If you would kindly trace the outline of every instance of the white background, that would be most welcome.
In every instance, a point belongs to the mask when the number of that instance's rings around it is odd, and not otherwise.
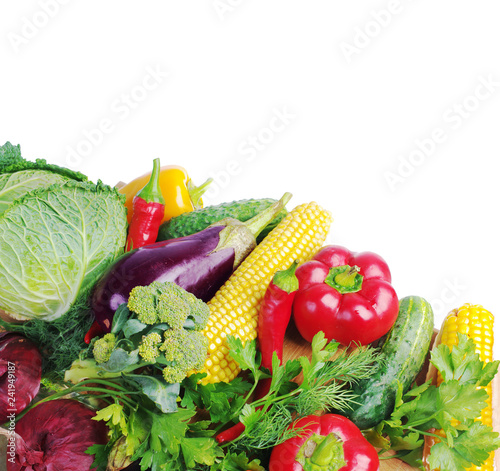
[[[500,97],[500,4],[495,0],[476,2],[451,0],[303,1],[207,0],[203,1],[41,0],[1,2],[0,12],[0,142],[20,143],[25,158],[42,158],[75,169],[110,184],[131,179],[149,170],[155,156],[164,164],[183,165],[197,184],[212,176],[215,180],[205,204],[254,197],[280,197],[285,190],[295,194],[288,207],[314,200],[333,212],[334,221],[328,243],[342,244],[355,251],[371,250],[383,256],[390,266],[398,296],[421,295],[434,306],[437,327],[448,311],[467,302],[482,305],[497,314],[495,357],[500,358],[499,244],[498,213],[499,193],[498,176]]]

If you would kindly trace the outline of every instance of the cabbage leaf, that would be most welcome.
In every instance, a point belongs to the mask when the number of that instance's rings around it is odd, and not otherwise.
[[[25,170],[12,173],[0,174],[0,214],[4,212],[10,205],[13,201],[33,189],[47,187],[55,183],[64,183],[69,179],[62,175],[45,170]]]
[[[77,171],[72,170],[68,168],[49,163],[44,159],[37,159],[34,161],[27,160],[22,157],[20,145],[13,146],[10,142],[6,142],[4,145],[0,146],[0,174],[19,172],[19,171],[32,169],[39,170],[44,170],[62,175],[70,179],[81,181],[86,181],[88,180],[87,176]]]
[[[41,319],[49,321],[59,318],[67,312],[80,294],[90,290],[106,268],[123,250],[126,238],[127,222],[123,198],[116,190],[101,183],[79,182],[70,180],[64,183],[36,189],[15,200],[0,216],[0,308],[12,317],[20,319]]]

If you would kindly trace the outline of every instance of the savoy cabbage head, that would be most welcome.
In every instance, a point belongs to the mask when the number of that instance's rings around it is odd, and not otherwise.
[[[99,182],[95,184],[87,181],[81,174],[48,164],[42,160],[27,162],[17,153],[18,147],[7,144],[0,148],[0,309],[12,319],[27,320],[33,319],[54,320],[64,315],[81,294],[89,291],[108,265],[123,252],[127,228],[126,212],[122,197],[117,190]]]

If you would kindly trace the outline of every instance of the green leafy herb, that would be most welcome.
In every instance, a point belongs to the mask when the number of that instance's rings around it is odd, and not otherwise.
[[[300,430],[287,430],[293,417],[298,418],[312,414],[319,410],[326,410],[334,408],[338,410],[346,410],[355,399],[355,395],[342,385],[370,376],[370,368],[376,357],[376,350],[369,347],[359,347],[354,354],[349,355],[344,351],[339,351],[339,344],[335,342],[328,343],[321,331],[313,338],[311,360],[304,356],[281,365],[275,353],[273,360],[273,374],[269,393],[263,398],[244,405],[237,418],[245,425],[245,432],[228,446],[232,452],[250,451],[256,452],[270,448],[297,434]],[[239,360],[243,360],[246,366],[253,374],[254,384],[250,393],[256,385],[260,376],[258,355],[251,356],[255,348],[247,342],[244,347],[240,342],[229,340],[231,345],[230,354]],[[303,380],[298,384],[292,382],[300,371],[303,375]]]
[[[263,373],[259,370],[261,358],[260,354],[257,350],[256,342],[252,341],[243,344],[240,338],[232,336],[227,336],[226,339],[232,358],[238,363],[243,370],[249,370],[252,374],[255,381],[257,381],[263,377]]]
[[[195,406],[208,412],[212,423],[217,424],[225,424],[231,421],[239,412],[243,406],[248,393],[252,385],[239,376],[229,383],[224,382],[214,383],[203,385],[198,382],[206,375],[199,373],[186,378],[182,383],[183,396],[181,402],[182,407],[190,407]]]
[[[414,466],[421,464],[423,440],[425,435],[433,435],[438,439],[431,449],[428,461],[432,467],[454,471],[464,470],[473,465],[480,466],[487,458],[489,453],[500,447],[500,439],[497,433],[477,420],[481,415],[481,410],[487,405],[488,393],[480,387],[488,385],[495,375],[499,365],[499,361],[483,363],[475,351],[475,343],[464,334],[459,334],[459,344],[452,349],[442,344],[431,353],[431,361],[436,367],[444,380],[437,388],[428,382],[414,388],[403,395],[400,387],[396,400],[395,410],[389,419],[382,422],[367,435],[375,446],[380,446],[385,450],[391,449],[399,452],[396,456]],[[432,429],[442,430],[445,438],[428,431]]]
[[[224,456],[223,460],[218,463],[210,468],[210,471],[267,471],[260,464],[260,460],[255,459],[255,460],[250,461],[248,457],[243,453],[238,454],[229,452]]]

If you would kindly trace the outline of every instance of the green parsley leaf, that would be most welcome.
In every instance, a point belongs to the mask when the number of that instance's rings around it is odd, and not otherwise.
[[[188,422],[196,413],[196,409],[178,409],[177,412],[166,414],[154,414],[154,418],[151,430],[150,441],[151,447],[154,451],[158,451],[164,448],[175,458],[179,456],[181,439],[185,436],[188,429]]]
[[[94,455],[94,460],[91,466],[92,469],[96,469],[98,471],[102,471],[106,470],[107,466],[108,460],[109,449],[107,445],[95,444],[86,449],[85,453],[90,455]]]
[[[390,449],[399,450],[398,457],[414,466],[418,465],[423,435],[433,428],[443,430],[447,437],[432,446],[429,461],[431,468],[452,471],[463,471],[472,465],[479,466],[487,459],[490,452],[500,447],[500,440],[497,433],[477,420],[481,415],[481,411],[487,404],[488,393],[480,387],[485,386],[494,378],[500,362],[483,363],[475,352],[475,343],[465,335],[459,334],[459,343],[451,349],[441,344],[431,355],[431,361],[445,380],[437,388],[428,382],[415,387],[403,395],[400,387],[396,397],[396,405],[391,417],[377,426],[373,433],[366,436],[377,439],[377,434],[388,440]],[[403,450],[413,450],[405,454]]]
[[[95,415],[92,419],[98,421],[102,420],[107,422],[107,426],[111,428],[119,427],[122,434],[127,435],[127,421],[121,404],[115,403],[97,411]]]
[[[324,366],[326,361],[332,357],[335,352],[333,351],[334,347],[328,349],[324,349],[327,344],[327,341],[323,332],[319,331],[313,338],[311,344],[311,360],[304,356],[299,358],[299,362],[302,367],[302,371],[304,379],[301,385],[302,389],[307,389],[311,388],[316,379],[317,372]]]
[[[209,402],[206,407],[210,414],[211,420],[216,423],[222,421],[226,417],[227,413],[230,409],[230,403],[227,396],[222,392],[211,392],[208,398],[205,399]]]
[[[445,442],[441,442],[433,445],[428,461],[430,466],[434,469],[444,469],[448,471],[464,471],[469,467],[470,463],[454,449],[449,447]]]
[[[215,463],[216,458],[223,456],[223,452],[217,445],[216,441],[212,438],[200,437],[194,438],[182,438],[180,442],[185,465],[186,465],[187,469],[193,469],[197,464],[210,465]]]
[[[248,341],[243,345],[241,339],[233,336],[226,336],[226,341],[228,345],[230,355],[239,365],[242,369],[250,371],[256,380],[260,378],[262,374],[259,368],[261,361],[261,355],[257,351],[256,340]]]
[[[265,471],[265,469],[260,465],[260,461],[256,459],[251,461],[249,459],[244,452],[239,454],[230,452],[225,455],[223,460],[211,469],[211,471]]]
[[[126,436],[127,452],[127,456],[133,456],[144,447],[147,445],[151,426],[151,420],[150,416],[146,414],[140,410],[130,412],[128,423],[128,428]]]
[[[460,434],[460,435],[455,441],[455,449],[458,452],[473,464],[479,466],[487,459],[490,453],[500,447],[500,438],[498,433],[491,430],[492,429],[476,421],[471,424],[468,430]]]
[[[477,389],[475,384],[461,384],[456,380],[451,380],[442,383],[437,390],[437,419],[442,429],[446,429],[449,422],[453,419],[463,422],[469,419],[474,419],[480,416],[481,410],[487,406],[486,402],[488,395],[484,389]]]
[[[431,352],[431,361],[434,365],[439,370],[444,381],[454,379],[459,380],[463,384],[469,383],[481,386],[485,386],[491,382],[495,375],[499,365],[500,361],[495,361],[487,363],[483,363],[476,351],[475,342],[464,334],[460,333],[458,335],[459,343],[452,349],[448,346],[440,344],[435,350]]]

